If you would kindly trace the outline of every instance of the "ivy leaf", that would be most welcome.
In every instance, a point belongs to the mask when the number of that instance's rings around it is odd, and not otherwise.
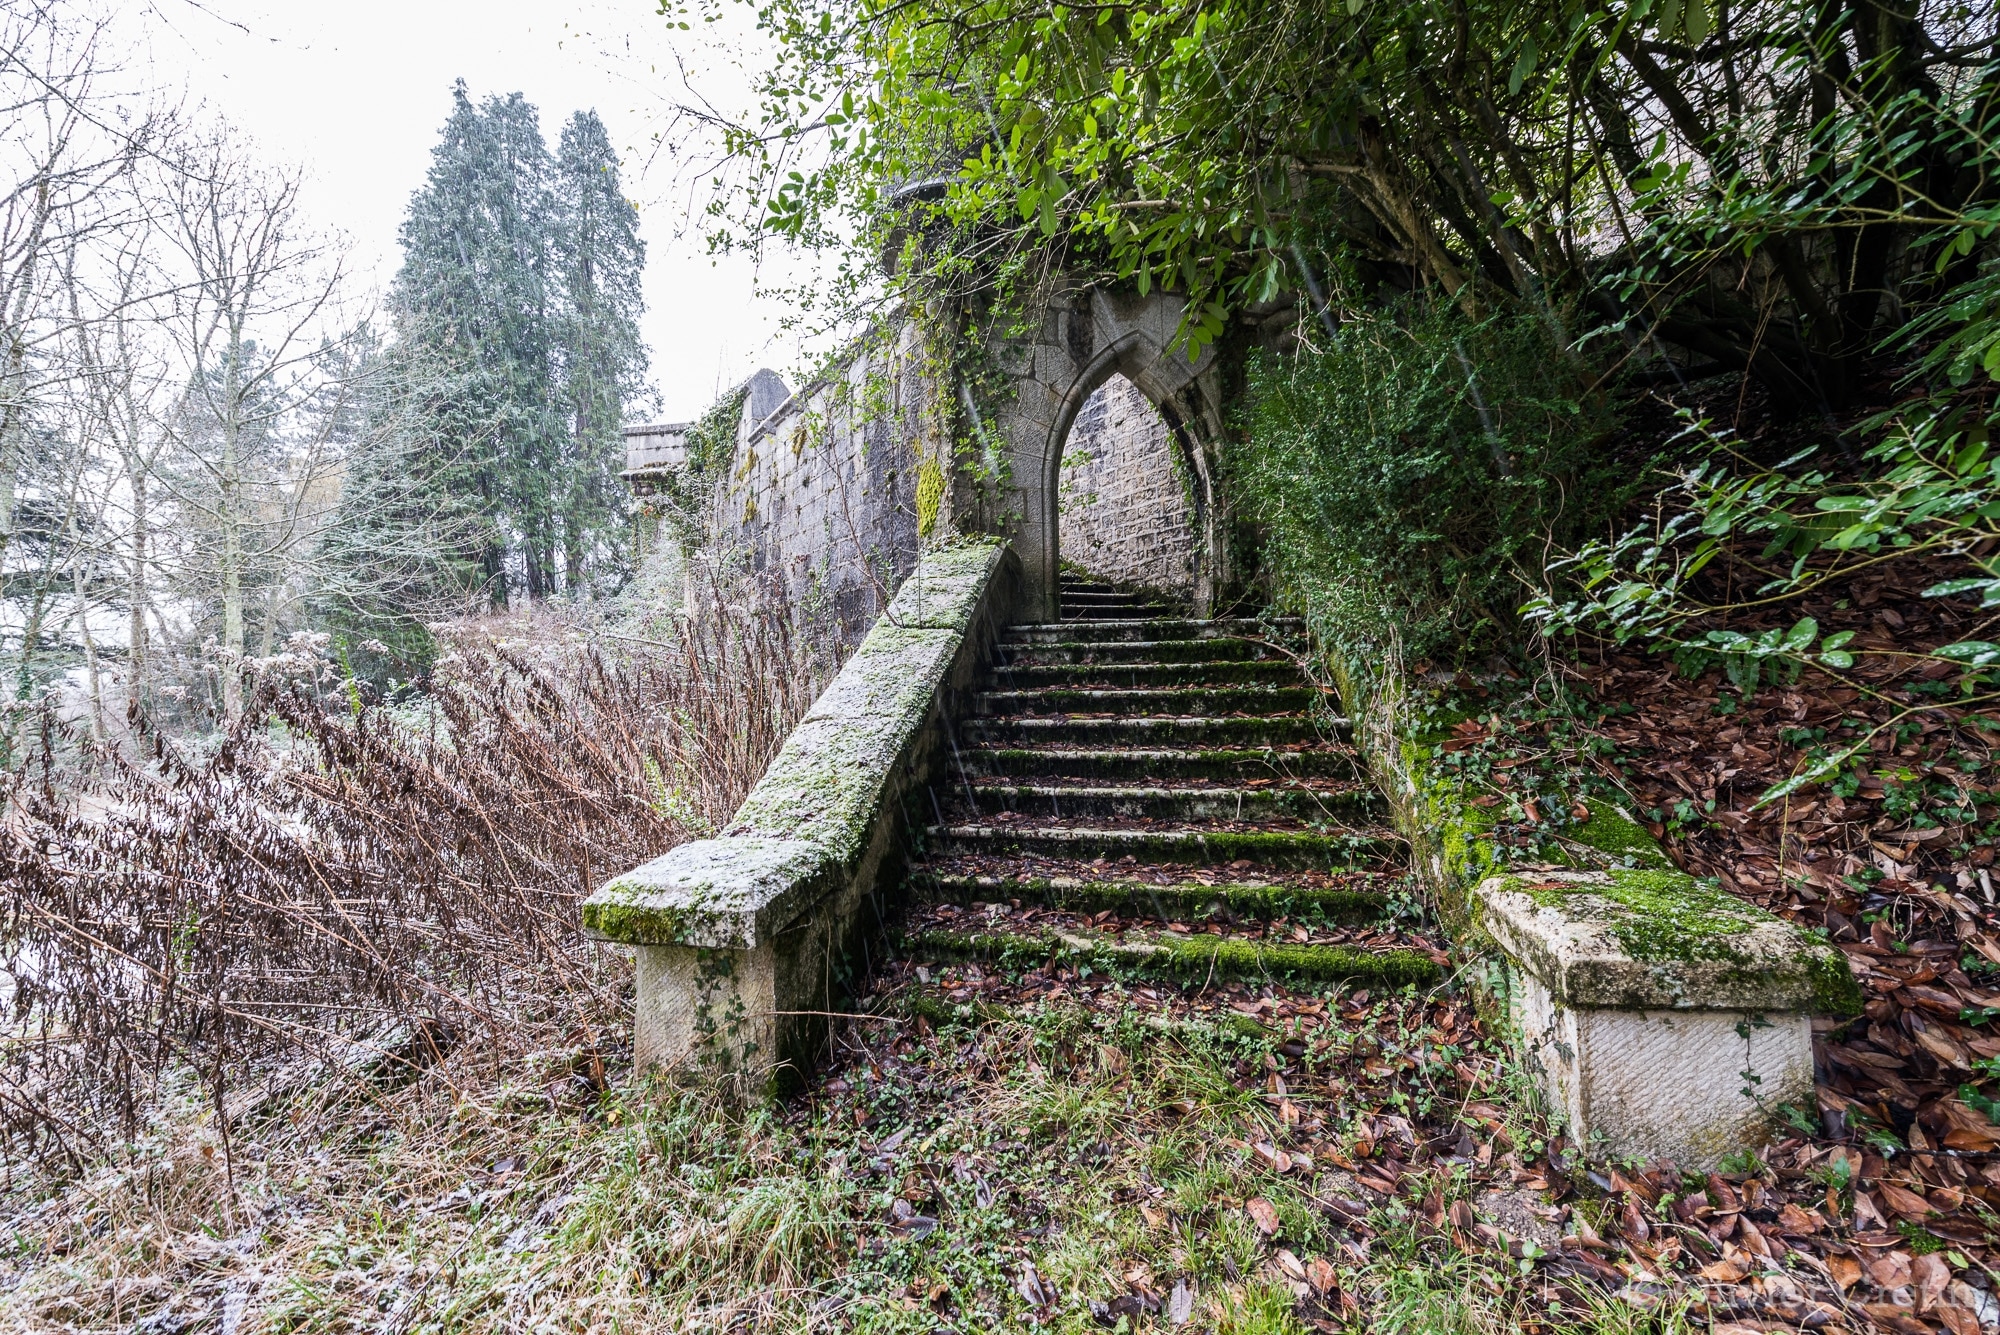
[[[1525,81],[1534,71],[1538,62],[1539,54],[1534,38],[1530,36],[1524,43],[1518,55],[1509,78],[1510,94],[1519,94]]]
[[[1713,29],[1713,13],[1708,0],[1687,0],[1684,18],[1687,41],[1691,46],[1700,46]]]
[[[2000,662],[2000,645],[1982,641],[1964,641],[1942,646],[1932,651],[1934,656],[1965,664],[1970,667],[1985,667]]]

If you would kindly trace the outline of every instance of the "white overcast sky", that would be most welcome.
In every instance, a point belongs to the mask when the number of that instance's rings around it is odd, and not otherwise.
[[[663,418],[680,421],[698,415],[718,392],[763,364],[793,377],[802,347],[779,330],[780,304],[755,290],[755,272],[744,257],[712,262],[698,236],[683,235],[691,192],[690,176],[667,155],[651,155],[651,142],[672,102],[685,96],[679,69],[720,108],[739,112],[749,83],[741,67],[755,48],[671,29],[652,0],[478,0],[339,0],[327,4],[272,0],[149,0],[121,11],[122,36],[145,50],[160,80],[251,134],[265,158],[302,164],[306,173],[305,207],[316,223],[349,236],[360,273],[384,290],[400,261],[396,235],[408,199],[424,178],[437,134],[449,112],[453,80],[463,77],[475,97],[520,91],[539,108],[551,148],[573,109],[595,107],[624,157],[626,190],[640,207],[642,234],[648,242],[645,331]],[[766,261],[765,280],[797,279],[780,261]]]

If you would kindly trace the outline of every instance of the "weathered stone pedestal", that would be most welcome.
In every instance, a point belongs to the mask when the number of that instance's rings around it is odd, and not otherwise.
[[[598,939],[633,946],[637,956],[636,1063],[695,1067],[766,1091],[809,1062],[824,1040],[829,1003],[863,935],[877,925],[876,903],[900,869],[908,801],[918,795],[950,745],[944,730],[951,692],[969,688],[1012,608],[1020,567],[1005,544],[986,539],[927,555],[898,591],[887,611],[798,726],[720,837],[685,844],[602,885],[582,906],[584,929]]]
[[[1779,1134],[1779,1107],[1788,1103],[1816,1118],[1810,1018],[1815,1014],[1852,1014],[1859,1009],[1860,995],[1842,954],[1765,911],[1671,869],[1541,872],[1490,877],[1473,894],[1478,925],[1508,958],[1510,1002],[1528,1066],[1554,1110],[1591,1157],[1667,1158],[1686,1169],[1708,1169],[1736,1150],[1759,1148]]]

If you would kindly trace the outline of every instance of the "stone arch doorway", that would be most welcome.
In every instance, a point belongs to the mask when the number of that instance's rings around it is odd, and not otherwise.
[[[1193,537],[1187,595],[1196,616],[1210,616],[1229,576],[1217,476],[1223,433],[1220,360],[1213,343],[1192,360],[1172,347],[1185,305],[1179,297],[1157,291],[1144,295],[1093,288],[1069,292],[1052,301],[1032,336],[1010,338],[992,350],[1013,384],[1011,399],[996,416],[1009,463],[1001,526],[1012,537],[1023,564],[1025,614],[1035,620],[1054,620],[1060,615],[1061,471],[1063,452],[1075,421],[1093,394],[1115,374],[1123,377],[1159,412],[1187,471],[1188,517]]]
[[[1116,371],[1086,399],[1071,426],[1058,463],[1058,552],[1060,569],[1111,583],[1144,589],[1183,605],[1191,603],[1198,552],[1190,468],[1179,440],[1139,389]]]

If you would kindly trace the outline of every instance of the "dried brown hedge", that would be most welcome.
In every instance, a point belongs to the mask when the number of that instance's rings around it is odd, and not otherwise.
[[[258,1078],[364,1040],[407,1073],[453,1043],[489,1048],[495,1063],[552,1029],[594,1046],[625,976],[595,959],[577,931],[576,901],[598,879],[718,824],[733,810],[810,699],[830,659],[798,639],[785,618],[716,602],[671,644],[647,641],[522,650],[462,632],[417,708],[362,707],[324,671],[265,676],[244,719],[205,759],[134,721],[147,756],[92,751],[44,710],[30,755],[0,787],[0,1147],[8,1156],[52,1149],[81,1160],[136,1126],[169,1070],[198,1077],[219,1105]]]

